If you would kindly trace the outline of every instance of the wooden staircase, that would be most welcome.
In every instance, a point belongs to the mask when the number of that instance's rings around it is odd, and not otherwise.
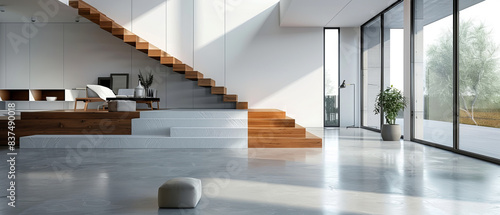
[[[211,87],[211,94],[223,96],[223,102],[235,103],[236,109],[248,109],[248,102],[239,102],[237,95],[227,95],[227,89],[222,86],[216,86],[215,81],[209,78],[205,78],[203,74],[195,70],[190,66],[184,63],[178,59],[170,55],[166,52],[146,41],[118,24],[110,18],[82,0],[73,0],[69,2],[70,6],[78,10],[79,15],[88,19],[101,27],[102,29],[123,40],[123,42],[135,47],[138,50],[146,54],[150,57],[159,61],[163,65],[170,67],[173,67],[173,71],[179,73],[184,74],[186,79],[197,81],[200,87]]]
[[[199,87],[207,87],[211,88],[211,94],[223,96],[223,102],[228,102],[235,103],[236,109],[248,109],[248,102],[240,102],[237,95],[231,95],[227,94],[227,88],[223,86],[217,86],[214,80],[206,77],[200,72],[171,55],[136,35],[118,24],[110,18],[82,0],[71,0],[69,3],[70,6],[77,9],[79,14],[100,26],[102,29],[123,40],[123,42],[135,47],[138,50],[157,60],[163,65],[173,68],[173,71],[185,75],[185,78],[197,82]],[[295,123],[294,119],[287,117],[284,111],[273,109],[256,109],[248,111],[248,148],[322,148],[322,139],[307,132],[305,128]]]
[[[295,123],[295,120],[286,116],[286,112],[275,109],[248,109],[248,147],[251,148],[322,148],[322,139],[306,131],[305,128]]]

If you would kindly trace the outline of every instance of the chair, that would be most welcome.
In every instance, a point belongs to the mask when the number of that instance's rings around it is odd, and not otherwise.
[[[103,86],[97,85],[87,85],[86,90],[86,98],[76,98],[75,101],[75,105],[74,110],[76,110],[77,104],[78,101],[82,101],[85,102],[84,111],[87,111],[88,105],[91,102],[105,102],[107,97],[108,98],[115,98],[116,96],[111,89],[108,88]]]

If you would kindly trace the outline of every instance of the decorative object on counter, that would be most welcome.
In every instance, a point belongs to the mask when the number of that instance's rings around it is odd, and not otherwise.
[[[145,89],[144,88],[141,84],[141,82],[139,79],[138,85],[135,89],[134,93],[134,97],[139,98],[143,98],[145,93]]]
[[[48,101],[56,101],[57,99],[57,97],[53,97],[47,96],[46,99]]]
[[[148,97],[153,97],[152,95],[150,96],[150,94],[152,94],[154,93],[150,93],[150,91],[149,90],[153,82],[154,76],[151,71],[144,75],[142,73],[140,69],[139,72],[138,77],[140,82],[144,88],[145,90],[145,96]]]

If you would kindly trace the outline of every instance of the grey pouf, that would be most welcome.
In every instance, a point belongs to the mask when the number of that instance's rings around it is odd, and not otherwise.
[[[158,206],[161,208],[193,208],[197,205],[201,198],[202,192],[202,185],[200,179],[185,177],[180,177],[169,180],[159,187],[158,192]]]
[[[111,112],[121,112],[136,111],[136,103],[135,101],[125,100],[114,100],[108,102],[108,111]]]

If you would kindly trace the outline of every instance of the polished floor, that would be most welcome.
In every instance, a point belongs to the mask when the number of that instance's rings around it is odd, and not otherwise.
[[[360,129],[312,129],[311,131],[324,137],[324,149],[88,149],[21,149],[16,159],[16,208],[7,207],[7,150],[1,149],[0,156],[4,163],[1,167],[0,214],[91,214],[204,214],[290,214],[430,214],[434,215],[447,214],[500,214],[500,167],[494,164],[411,142],[381,142],[378,133]],[[201,178],[204,187],[202,198],[197,209],[157,209],[157,188],[168,178],[183,176]]]

